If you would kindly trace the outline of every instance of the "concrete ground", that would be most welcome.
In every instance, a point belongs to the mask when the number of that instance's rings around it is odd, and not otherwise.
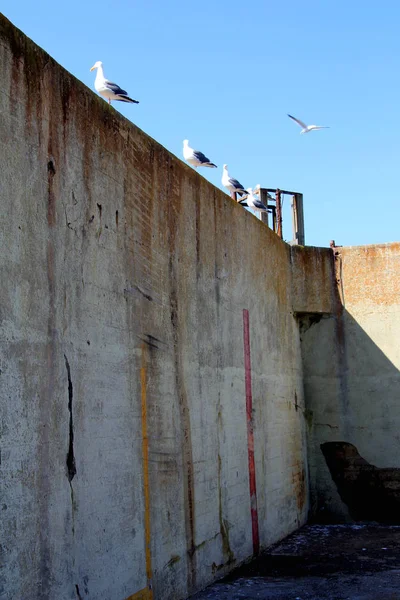
[[[267,600],[391,600],[400,599],[400,527],[365,524],[367,525],[335,525],[327,526],[313,525],[304,527],[267,551],[255,561],[241,567],[225,579],[215,584],[193,597],[192,600]]]

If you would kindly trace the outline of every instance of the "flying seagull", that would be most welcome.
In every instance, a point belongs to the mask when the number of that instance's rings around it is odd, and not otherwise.
[[[183,144],[183,155],[186,161],[190,164],[195,168],[202,166],[205,167],[216,168],[218,167],[214,163],[210,162],[210,159],[205,156],[201,151],[195,150],[189,146],[189,141],[184,139]]]
[[[126,91],[120,88],[117,84],[112,82],[108,80],[104,77],[103,69],[103,65],[101,61],[97,61],[90,70],[91,71],[97,69],[97,73],[94,86],[97,92],[108,100],[108,102],[110,105],[112,100],[120,101],[130,103],[139,103],[138,101],[133,99],[128,96]]]
[[[222,185],[228,189],[232,193],[238,193],[240,196],[248,194],[242,185],[237,179],[230,177],[227,169],[229,165],[225,164],[223,166]]]
[[[256,198],[255,193],[251,187],[247,189],[248,194],[246,198],[246,199],[248,207],[256,211],[261,212],[265,212],[267,211],[267,207],[263,204],[259,198]]]
[[[302,134],[307,133],[314,130],[324,129],[325,128],[330,128],[326,126],[307,125],[303,122],[300,120],[289,114],[288,113],[288,117],[295,121],[298,125],[302,127],[302,131],[300,133]]]

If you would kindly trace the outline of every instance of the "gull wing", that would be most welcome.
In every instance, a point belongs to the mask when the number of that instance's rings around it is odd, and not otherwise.
[[[196,159],[202,163],[210,163],[210,159],[206,157],[203,153],[197,150],[193,150],[193,155]]]
[[[254,199],[254,206],[259,209],[267,211],[267,208],[260,200]]]
[[[127,95],[127,91],[123,90],[119,85],[108,80],[105,80],[105,86],[113,92],[114,94],[119,95]]]
[[[287,116],[290,118],[303,128],[307,128],[307,125],[303,122],[300,120],[289,114]]]
[[[234,188],[238,190],[242,190],[247,193],[243,186],[242,185],[237,179],[229,177],[229,184],[233,186],[234,186]]]

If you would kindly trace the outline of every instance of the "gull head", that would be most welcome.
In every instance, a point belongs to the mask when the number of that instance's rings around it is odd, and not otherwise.
[[[100,67],[102,67],[102,62],[100,61],[98,61],[91,67],[90,71],[92,71]]]
[[[260,184],[257,184],[254,189],[255,194],[256,193],[259,193],[261,187]]]
[[[227,170],[228,166],[227,164],[224,164],[223,167],[224,170]]]
[[[189,142],[186,138],[184,141],[183,139],[183,144],[184,146],[188,146]]]

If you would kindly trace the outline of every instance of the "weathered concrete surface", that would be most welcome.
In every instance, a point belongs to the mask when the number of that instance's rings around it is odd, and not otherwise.
[[[308,315],[315,315],[318,319],[324,314],[333,314],[337,311],[338,298],[334,282],[335,278],[334,259],[331,248],[306,247],[302,246],[290,246],[293,274],[292,283],[293,305],[294,312],[300,319]]]
[[[303,383],[299,333],[294,311],[290,249],[265,226],[121,116],[1,17],[0,22],[0,200],[0,264],[2,284],[0,288],[1,507],[0,534],[2,549],[0,593],[1,600],[70,599],[122,600],[128,598],[180,599],[196,591],[252,554],[243,342],[243,309],[249,309],[258,515],[261,546],[270,545],[304,523],[308,509]]]
[[[400,528],[365,525],[346,526],[337,524],[336,526],[317,526],[305,527],[265,553],[258,559],[236,571],[226,579],[211,586],[193,598],[193,600],[263,600],[374,600],[378,598],[384,600],[400,600],[400,571],[398,567],[400,558]]]
[[[386,488],[391,498],[375,489],[382,486],[382,481],[374,476],[370,481],[373,505],[378,495],[390,504],[395,503],[400,513],[398,476],[400,440],[400,413],[399,408],[400,384],[400,243],[393,243],[375,246],[335,248],[335,266],[339,300],[336,315],[315,321],[301,332],[303,356],[305,395],[310,438],[309,455],[312,496],[312,511],[318,519],[344,521],[363,513],[354,506],[355,497],[363,498],[357,491],[359,487],[356,481],[350,509],[342,500],[330,473],[320,446],[324,442],[341,442],[354,445],[364,460],[380,469],[385,468]],[[382,520],[384,509],[382,505],[379,510],[369,511],[369,519]],[[358,479],[365,471],[355,472],[354,462],[351,471],[347,471],[347,481]],[[339,464],[342,450],[338,447],[337,464]]]
[[[40,600],[92,598],[98,600],[179,600],[196,591],[252,555],[253,545],[249,483],[249,456],[253,449],[247,426],[245,385],[243,311],[249,311],[255,466],[260,547],[270,546],[305,522],[309,507],[306,432],[307,426],[313,510],[332,519],[350,518],[325,463],[319,444],[336,440],[354,445],[369,464],[392,468],[399,437],[399,243],[376,247],[336,249],[335,262],[331,249],[290,248],[258,220],[151,139],[65,71],[6,20],[0,16],[0,201],[0,285],[1,518],[0,600]]]

